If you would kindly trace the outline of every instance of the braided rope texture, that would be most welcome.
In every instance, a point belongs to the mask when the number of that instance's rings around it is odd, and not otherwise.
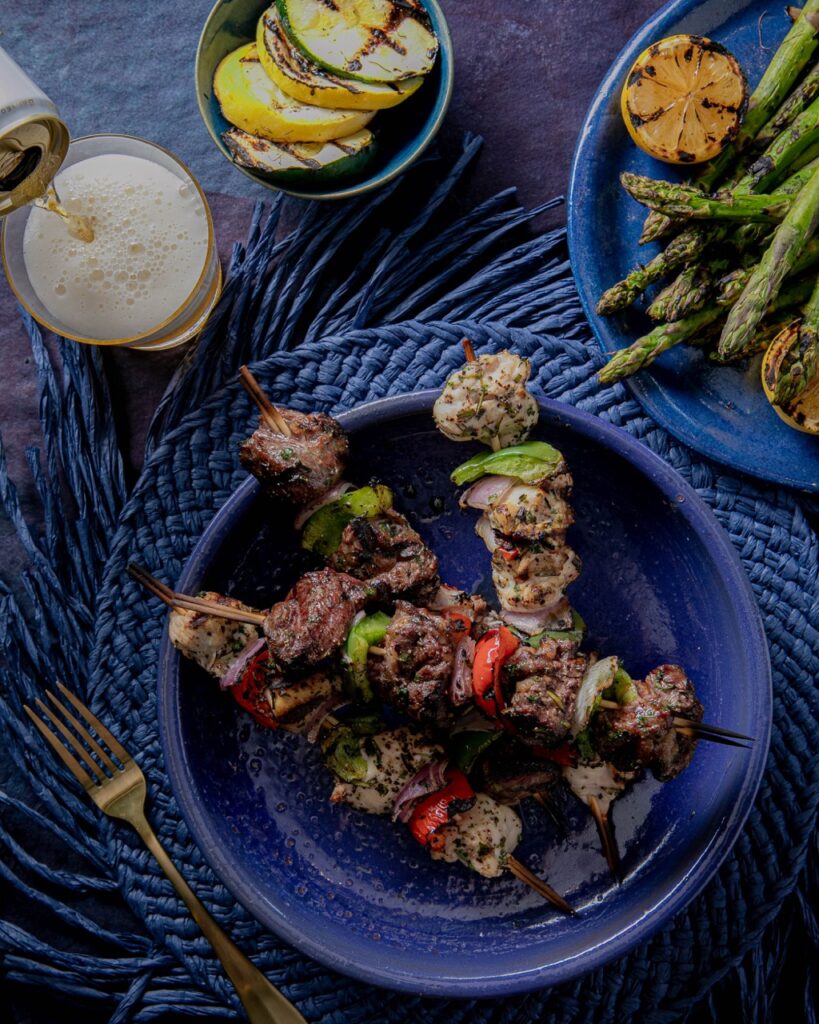
[[[597,360],[570,278],[562,231],[521,240],[513,234],[532,218],[503,193],[457,220],[442,222],[442,205],[478,148],[467,138],[461,159],[392,232],[384,227],[380,197],[323,214],[312,206],[296,230],[276,241],[280,204],[255,217],[247,245],[235,249],[225,296],[204,337],[169,388],[149,435],[150,458],[131,496],[127,495],[100,362],[95,351],[61,344],[62,374],[56,373],[34,323],[27,323],[40,379],[46,469],[37,451],[28,459],[44,507],[45,533],[36,538],[26,525],[0,455],[0,498],[30,557],[23,610],[7,587],[0,590],[0,627],[4,627],[0,739],[30,783],[41,809],[0,791],[0,807],[61,838],[87,863],[83,871],[46,865],[3,829],[2,877],[71,930],[101,937],[108,954],[67,953],[11,922],[0,921],[4,977],[11,982],[42,985],[114,1008],[112,1022],[149,1021],[168,1014],[236,1020],[240,1007],[214,956],[151,857],[129,830],[95,813],[60,766],[40,757],[39,740],[19,718],[22,701],[31,701],[57,674],[70,681],[138,756],[148,779],[150,816],[161,839],[218,921],[313,1022],[477,1022],[492,1024],[683,1020],[696,1007],[696,1020],[717,1020],[722,988],[730,983],[748,1020],[763,1020],[797,924],[815,940],[817,929],[804,867],[819,801],[814,685],[819,665],[818,541],[793,494],[752,484],[698,458],[647,419],[621,386],[601,391],[593,378]],[[125,563],[134,558],[174,580],[208,521],[243,478],[235,451],[256,417],[233,380],[239,364],[249,362],[274,400],[302,409],[335,412],[378,397],[439,385],[461,359],[457,342],[465,333],[484,351],[509,346],[532,359],[533,379],[544,395],[576,405],[628,430],[678,469],[713,509],[738,550],[763,615],[774,667],[775,703],[771,754],[756,804],[737,845],[703,895],[650,941],[618,962],[562,987],[501,1001],[433,1001],[384,992],[326,971],[265,933],[216,879],[193,844],[168,787],[156,723],[156,661],[163,615],[124,575]],[[82,910],[87,894],[121,895],[142,927],[102,927]],[[345,277],[331,271],[342,233],[346,247],[358,239],[366,255]],[[65,488],[76,512],[67,516]]]

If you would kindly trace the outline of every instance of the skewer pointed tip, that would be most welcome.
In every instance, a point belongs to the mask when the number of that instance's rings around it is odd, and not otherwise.
[[[611,821],[607,813],[602,810],[596,798],[592,796],[589,801],[589,807],[595,821],[606,861],[611,872],[618,884],[622,884],[623,878],[621,863]]]
[[[518,879],[528,885],[541,896],[557,908],[568,915],[575,916],[577,912],[560,894],[514,857],[510,856],[507,861],[508,868]]]
[[[475,353],[471,341],[467,338],[462,338],[462,344],[467,362],[472,362],[476,361]]]

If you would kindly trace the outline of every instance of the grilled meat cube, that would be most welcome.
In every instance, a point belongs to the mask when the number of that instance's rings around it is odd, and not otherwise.
[[[654,669],[642,680],[633,680],[639,700],[616,710],[601,710],[592,719],[591,742],[599,756],[623,771],[650,767],[658,779],[665,782],[681,773],[691,761],[697,740],[676,731],[673,720],[676,715],[699,723],[703,716],[703,708],[697,698],[692,684],[681,667],[667,664]]]
[[[240,461],[260,482],[266,491],[274,497],[300,505],[308,505],[316,501],[341,478],[348,456],[348,440],[340,425],[331,417],[321,413],[307,415],[278,406],[278,413],[291,429],[291,437],[277,432],[262,419],[258,428],[240,447]]]
[[[523,740],[530,740],[542,745],[554,745],[563,741],[569,734],[577,695],[588,660],[586,656],[579,652],[577,643],[567,640],[544,639],[537,648],[522,644],[505,663],[502,670],[502,685],[507,698],[502,715],[513,723]]]
[[[272,606],[263,624],[263,631],[267,641],[273,668],[281,672],[306,669],[315,666],[335,653],[344,642],[354,617],[373,597],[372,589],[350,576],[327,569],[306,573],[282,601]]]
[[[574,521],[572,509],[563,498],[546,489],[518,483],[507,489],[497,502],[490,505],[485,514],[493,530],[512,538],[529,542],[542,541],[554,534],[562,534]]]
[[[258,630],[254,626],[190,610],[172,609],[169,620],[169,634],[172,644],[185,656],[191,659],[220,680],[226,673],[238,654],[250,643],[259,638]],[[245,611],[256,611],[239,601],[215,592],[201,592],[199,596],[223,606]]]
[[[390,509],[371,518],[360,517],[351,521],[344,530],[340,545],[328,560],[331,567],[368,582],[378,589],[379,595],[391,598],[395,596],[410,596],[417,601],[432,597],[440,586],[437,558],[401,513]]]
[[[332,803],[345,803],[354,808],[374,814],[392,814],[397,796],[408,782],[427,764],[444,756],[443,748],[428,739],[414,727],[404,726],[359,739],[359,753],[366,763],[366,770],[360,782],[352,783],[341,780],[337,781],[330,798]]]
[[[551,607],[560,601],[566,588],[580,575],[581,564],[579,557],[564,541],[562,535],[558,538],[551,538],[520,548],[518,554],[509,557],[510,548],[500,545],[495,550],[492,556],[492,568],[493,582],[502,608],[509,611],[533,611]]]
[[[502,738],[493,742],[471,773],[475,786],[488,794],[499,803],[513,805],[528,797],[549,791],[561,779],[561,769],[555,763],[534,758],[523,745],[513,740]]]
[[[448,695],[454,664],[455,650],[462,634],[451,618],[399,601],[381,646],[386,653],[380,657],[371,656],[368,660],[368,674],[381,699],[414,720],[442,725],[451,715]]]
[[[443,840],[442,845],[429,848],[432,858],[452,863],[459,861],[485,877],[496,877],[501,874],[522,836],[522,823],[516,812],[509,807],[500,804],[487,794],[478,792],[471,808],[454,816],[454,820],[437,829],[436,836]]]

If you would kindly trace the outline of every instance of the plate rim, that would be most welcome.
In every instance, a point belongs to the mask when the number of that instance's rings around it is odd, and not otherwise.
[[[157,710],[162,751],[170,787],[193,840],[219,880],[259,923],[296,949],[325,966],[367,983],[417,995],[462,998],[509,996],[572,980],[621,956],[652,935],[700,894],[735,844],[751,810],[764,773],[770,740],[773,706],[772,671],[761,613],[737,552],[709,506],[671,465],[621,428],[570,405],[539,397],[542,413],[623,457],[676,505],[717,564],[721,579],[732,597],[738,619],[746,624],[746,636],[758,674],[759,714],[753,728],[756,736],[733,810],[676,887],[653,901],[651,911],[604,940],[578,954],[526,970],[473,978],[417,976],[408,971],[379,968],[377,961],[363,963],[324,945],[317,939],[289,924],[285,911],[263,896],[236,871],[233,862],[210,837],[206,819],[189,789],[189,764],[174,707],[178,693],[178,674],[172,671],[179,658],[164,627],[157,666]],[[441,389],[430,389],[373,400],[335,415],[344,428],[351,432],[390,418],[428,412]],[[223,510],[241,508],[255,499],[260,489],[254,477],[248,477],[229,497],[206,526],[187,559],[177,585],[182,590],[201,573],[206,558],[220,545],[225,533]]]
[[[596,299],[590,293],[578,259],[579,235],[579,213],[583,200],[579,198],[580,169],[592,145],[594,126],[620,86],[625,73],[642,50],[653,41],[668,33],[667,28],[704,4],[708,0],[669,0],[658,11],[643,23],[620,50],[602,79],[588,107],[579,130],[571,162],[567,195],[567,241],[572,273],[583,311],[598,347],[607,356],[617,348],[605,342],[610,336],[604,325],[605,321],[596,312]],[[719,464],[761,480],[809,493],[819,492],[819,479],[796,478],[785,472],[775,472],[776,460],[768,460],[762,463],[752,463],[743,456],[728,458],[722,447],[703,426],[698,431],[681,425],[682,421],[667,411],[668,400],[648,382],[653,378],[637,375],[622,381],[632,393],[646,414],[676,438],[699,453]]]

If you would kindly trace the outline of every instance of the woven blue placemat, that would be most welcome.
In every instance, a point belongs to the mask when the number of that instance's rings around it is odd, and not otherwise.
[[[255,219],[248,245],[235,251],[225,298],[203,342],[172,384],[150,434],[151,455],[132,494],[127,498],[97,354],[63,344],[63,373],[55,374],[34,324],[29,325],[41,379],[46,472],[30,457],[46,511],[45,537],[28,534],[1,464],[0,495],[30,552],[26,612],[6,591],[0,595],[5,657],[0,735],[23,771],[39,760],[38,738],[19,719],[20,708],[57,675],[70,679],[139,755],[149,781],[150,814],[160,837],[216,917],[312,1022],[459,1022],[678,1021],[697,1006],[696,1019],[716,1019],[720,996],[715,984],[731,970],[736,1017],[761,1021],[781,970],[789,932],[801,914],[805,935],[817,937],[807,878],[797,887],[813,831],[819,797],[814,681],[819,671],[818,543],[795,496],[742,480],[698,458],[648,421],[620,386],[601,391],[594,381],[595,357],[568,273],[560,231],[510,245],[505,237],[530,219],[505,195],[453,223],[440,220],[443,201],[474,153],[472,141],[454,172],[396,231],[383,228],[377,201],[309,215],[292,236],[275,241],[276,213]],[[275,401],[334,412],[377,397],[435,386],[462,360],[457,341],[466,333],[480,350],[510,346],[532,359],[534,380],[545,395],[577,405],[625,428],[676,467],[709,503],[739,551],[763,614],[774,666],[775,718],[768,768],[756,804],[736,847],[704,894],[649,942],[618,962],[566,986],[501,1002],[451,1003],[385,993],[328,972],[266,934],[214,877],[191,841],[171,796],[159,749],[155,707],[157,650],[162,623],[153,605],[124,576],[125,563],[134,557],[174,579],[209,519],[243,478],[235,453],[255,414],[233,380],[239,363],[248,360]],[[3,875],[74,930],[100,933],[76,894],[120,891],[140,926],[104,932],[108,957],[66,953],[28,931],[0,921],[6,979],[49,986],[82,998],[111,1002],[115,1021],[157,1019],[170,1012],[225,1018],[239,1014],[234,994],[211,951],[149,855],[128,830],[96,815],[58,765],[44,762],[32,784],[45,810],[35,813],[6,794],[0,800],[60,835],[89,862],[86,873],[55,871],[6,834]],[[364,237],[374,247],[342,280],[329,276],[328,241],[338,250]],[[62,468],[77,516],[64,516],[64,497],[55,483]],[[308,339],[294,351],[284,350],[300,335]]]

